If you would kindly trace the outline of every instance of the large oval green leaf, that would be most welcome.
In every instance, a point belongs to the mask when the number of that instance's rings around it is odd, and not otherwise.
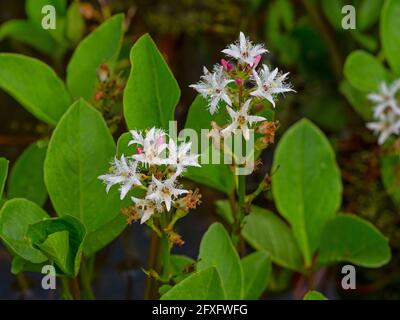
[[[27,232],[30,225],[50,217],[37,204],[25,199],[12,199],[5,203],[0,212],[0,236],[7,246],[15,254],[33,263],[40,263],[46,261],[47,259],[38,249],[33,248],[26,235]]]
[[[400,32],[399,34],[400,26],[400,2],[397,0],[387,0],[382,11],[381,22],[381,39],[384,52],[387,59],[390,65],[397,75],[400,75]]]
[[[123,203],[119,199],[116,189],[111,190],[107,196],[103,184],[98,180],[98,176],[108,171],[109,163],[117,151],[112,137],[100,113],[81,99],[72,105],[60,121],[53,134],[49,144],[45,164],[45,182],[52,202],[59,216],[72,215],[80,220],[86,228],[87,234],[84,245],[84,252],[88,255],[95,252],[112,240],[121,232],[126,224],[120,212]]]
[[[223,290],[227,299],[241,299],[243,290],[243,273],[239,257],[234,247],[228,234],[222,225],[218,223],[213,223],[209,228],[203,237],[200,246],[200,250],[198,258],[197,270],[203,270],[213,266],[217,269],[219,276],[221,277]]]
[[[47,197],[47,191],[44,182],[44,174],[43,170],[47,147],[41,147],[38,143],[33,143],[23,152],[14,165],[11,171],[8,183],[8,192],[7,194],[8,198],[25,198],[34,202],[41,206],[43,205]]]
[[[170,69],[153,41],[149,35],[145,33],[133,46],[130,54],[131,64],[132,65],[130,75],[124,93],[124,114],[129,129],[144,129],[155,126],[168,130],[168,123],[174,119],[174,111],[180,97],[180,89]]]
[[[71,100],[65,87],[63,82],[50,67],[39,60],[18,54],[0,53],[0,87],[16,99],[23,106],[30,112],[39,119],[52,125],[55,125],[70,105]]]
[[[262,294],[265,290],[267,286],[270,276],[272,269],[270,255],[262,251],[258,251],[253,253],[246,256],[241,262],[243,271],[244,281],[243,300],[257,300]]]
[[[391,257],[391,252],[388,244],[388,240],[370,223],[354,215],[345,215],[341,214],[336,217],[326,225],[321,241],[318,260],[319,263],[326,264],[340,262],[349,262],[364,267],[378,268],[389,262]]]
[[[340,173],[335,160],[335,155],[329,142],[321,131],[308,120],[303,119],[291,127],[282,138],[277,147],[273,164],[273,171],[277,173],[273,174],[272,188],[273,194],[278,210],[289,222],[304,257],[306,266],[310,266],[313,253],[317,249],[323,228],[326,222],[335,215],[340,206],[342,187]]]
[[[0,41],[6,38],[11,38],[13,39],[29,45],[38,50],[42,52],[50,55],[54,55],[58,50],[57,43],[50,35],[47,31],[39,27],[35,24],[28,20],[10,20],[0,25]]]
[[[364,51],[358,50],[350,54],[347,59],[344,68],[344,73],[347,79],[353,87],[365,93],[372,92],[377,90],[379,85],[383,81],[389,81],[391,77],[387,69],[383,66],[379,60],[370,54]]]
[[[161,300],[225,300],[225,295],[222,286],[221,279],[216,268],[211,266],[210,268],[196,272],[180,282],[164,294],[161,298]]]
[[[247,242],[254,248],[257,250],[269,253],[273,262],[283,267],[298,271],[302,270],[303,266],[301,253],[294,237],[288,225],[284,222],[275,214],[265,209],[254,206],[252,206],[250,215],[246,216],[242,233]]]
[[[80,43],[76,49],[67,67],[67,85],[70,92],[73,97],[82,97],[88,100],[92,99],[99,81],[97,71],[101,64],[106,64],[112,70],[120,52],[123,36],[123,27],[124,17],[122,13],[114,16],[106,21],[84,39]]]

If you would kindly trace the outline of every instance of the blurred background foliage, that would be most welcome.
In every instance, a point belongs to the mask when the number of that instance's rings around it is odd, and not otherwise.
[[[122,87],[129,73],[129,51],[133,43],[144,33],[150,33],[167,60],[182,89],[182,96],[175,116],[182,128],[189,107],[196,93],[187,86],[197,81],[204,65],[208,68],[222,57],[220,50],[237,38],[239,31],[243,31],[255,41],[265,43],[270,52],[267,61],[291,73],[290,79],[297,93],[289,96],[278,105],[276,117],[281,123],[277,139],[289,126],[302,117],[308,117],[326,133],[335,148],[344,184],[343,211],[357,214],[372,222],[389,238],[393,256],[391,263],[381,269],[371,270],[357,269],[357,290],[343,291],[340,286],[340,266],[322,270],[319,276],[320,287],[332,297],[358,299],[386,298],[391,299],[400,298],[400,217],[398,204],[394,203],[382,186],[379,158],[381,152],[372,134],[365,128],[366,108],[352,108],[351,104],[358,105],[365,103],[365,97],[356,94],[354,90],[343,78],[343,68],[346,57],[353,51],[360,48],[380,57],[379,22],[383,0],[361,0],[357,1],[325,0],[112,0],[75,1],[71,10],[60,13],[59,20],[63,31],[51,37],[32,27],[31,20],[35,18],[27,12],[23,0],[10,1],[0,0],[0,52],[15,52],[39,58],[53,67],[61,77],[65,78],[65,68],[77,43],[94,28],[113,14],[124,11],[126,18],[126,33],[118,67],[118,80]],[[100,298],[142,298],[144,275],[140,268],[146,264],[148,236],[142,227],[134,225],[126,229],[123,235],[98,255],[95,267],[96,272],[95,293]],[[0,154],[14,162],[30,143],[48,137],[50,129],[31,115],[6,93],[0,90]],[[222,196],[213,190],[202,187],[203,205],[179,226],[187,243],[177,251],[195,258],[201,236],[211,221],[218,220],[213,203]],[[40,290],[39,277],[33,274],[15,277],[10,275],[10,257],[0,246],[0,298],[55,298],[54,294]],[[274,267],[273,278],[265,298],[292,298],[304,285],[304,280],[299,275]],[[343,5],[352,3],[357,9],[357,30],[344,30],[341,25]],[[269,148],[263,158],[264,166],[248,180],[249,189],[254,188],[270,168],[273,149]],[[119,116],[111,113],[107,120],[118,134],[126,130]],[[270,193],[256,204],[273,209]],[[9,22],[16,19],[26,21],[16,26]],[[121,104],[121,91],[114,101]],[[47,199],[46,206],[51,207]]]

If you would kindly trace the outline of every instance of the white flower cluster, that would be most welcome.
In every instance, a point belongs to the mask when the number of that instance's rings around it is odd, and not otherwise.
[[[247,141],[249,138],[249,129],[255,123],[263,121],[268,119],[263,117],[251,114],[251,109],[254,104],[263,100],[268,100],[275,108],[275,102],[278,95],[287,92],[294,91],[286,81],[288,73],[282,74],[277,68],[271,71],[267,65],[263,64],[259,72],[256,69],[264,53],[269,52],[260,44],[254,44],[240,31],[239,41],[230,45],[225,49],[221,51],[229,57],[236,60],[236,63],[222,59],[220,64],[215,65],[212,73],[206,68],[204,68],[204,74],[199,82],[190,86],[208,100],[208,109],[211,114],[217,113],[220,102],[225,102],[228,114],[231,118],[231,123],[226,126],[221,132],[221,136],[226,136],[232,133],[241,132]]]
[[[375,104],[373,114],[376,121],[367,123],[366,126],[376,134],[379,135],[378,142],[381,146],[392,134],[396,135],[400,135],[400,101],[398,97],[398,92],[400,89],[400,78],[388,86],[384,81],[380,84],[379,92],[369,94],[368,99]]]
[[[187,143],[183,142],[179,144],[171,138],[161,129],[152,128],[145,133],[134,130],[130,131],[132,139],[127,146],[136,145],[136,153],[126,158],[123,154],[119,160],[116,156],[111,164],[110,173],[98,177],[106,184],[107,193],[113,185],[119,185],[120,196],[121,200],[125,198],[128,192],[135,187],[139,187],[147,191],[143,199],[131,197],[139,214],[142,223],[146,222],[155,212],[161,213],[165,211],[170,211],[171,207],[180,196],[190,191],[178,188],[177,179],[185,170],[188,166],[200,166],[197,159],[198,155],[191,154],[191,142]],[[166,138],[170,138],[167,144]]]

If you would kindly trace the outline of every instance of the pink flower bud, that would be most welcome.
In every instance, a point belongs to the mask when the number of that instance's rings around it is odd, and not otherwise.
[[[228,71],[232,71],[234,68],[232,64],[226,60],[225,59],[221,59],[221,65]]]
[[[141,147],[137,147],[136,150],[138,154],[142,154],[143,153],[143,149]]]
[[[251,66],[251,68],[256,68],[260,61],[261,61],[261,57],[262,57],[261,55],[257,55],[254,61]]]
[[[236,85],[241,86],[243,85],[243,80],[240,78],[239,78],[235,79],[235,81]]]
[[[155,142],[159,145],[162,145],[164,142],[164,138],[165,137],[161,136],[157,139],[157,142]]]

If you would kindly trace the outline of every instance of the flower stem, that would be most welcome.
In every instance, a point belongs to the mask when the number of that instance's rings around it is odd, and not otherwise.
[[[149,252],[148,265],[148,269],[151,270],[157,269],[157,261],[158,263],[157,255],[159,251],[160,245],[160,238],[156,232],[152,232],[151,235],[150,248]],[[154,294],[156,286],[156,281],[155,279],[150,277],[146,277],[145,286],[144,299],[149,300],[154,298]]]
[[[73,299],[75,300],[79,300],[81,299],[81,295],[80,290],[78,279],[79,278],[75,277],[69,279],[69,285],[72,295]]]
[[[235,216],[235,220],[233,225],[233,229],[232,240],[237,249],[240,256],[243,256],[245,253],[245,247],[243,238],[241,234],[242,225],[245,214],[245,210],[246,184],[245,175],[238,175],[237,193],[238,199],[238,204]]]

